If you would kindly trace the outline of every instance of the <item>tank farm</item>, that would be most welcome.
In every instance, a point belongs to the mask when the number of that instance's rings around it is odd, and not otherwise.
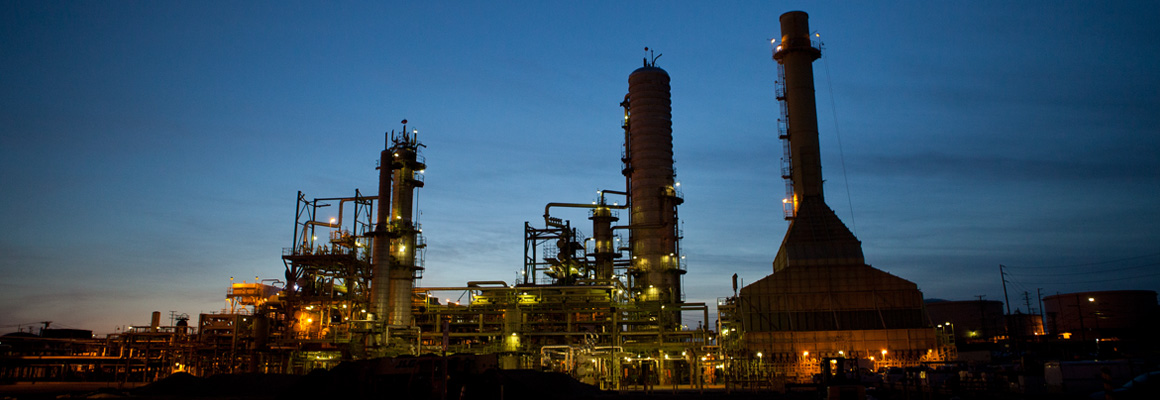
[[[644,385],[694,385],[730,383],[742,387],[778,379],[788,382],[808,381],[831,358],[859,359],[879,367],[907,366],[954,358],[954,340],[934,329],[924,315],[922,295],[914,283],[866,265],[860,242],[824,201],[812,65],[821,55],[820,45],[810,33],[805,12],[792,12],[781,15],[781,37],[773,40],[776,70],[777,132],[785,150],[780,163],[787,190],[783,211],[790,224],[775,255],[771,245],[772,274],[739,289],[711,304],[686,302],[681,281],[687,270],[682,253],[679,209],[684,200],[674,174],[670,75],[651,58],[629,74],[623,109],[622,188],[619,176],[591,202],[548,202],[540,219],[525,223],[521,280],[472,281],[452,287],[422,287],[426,244],[413,200],[425,184],[425,148],[416,129],[402,121],[402,128],[386,133],[378,165],[378,194],[312,198],[299,191],[291,245],[283,249],[284,278],[230,283],[227,312],[177,317],[174,326],[162,326],[157,312],[151,325],[109,336],[101,353],[119,356],[107,367],[134,380],[154,380],[180,370],[199,375],[251,372],[304,374],[318,368],[333,368],[345,361],[454,359],[477,366],[562,372],[607,390]],[[552,215],[563,208],[587,209],[587,222],[575,223]],[[691,314],[707,324],[693,328],[682,323]],[[711,307],[719,317],[710,321]]]

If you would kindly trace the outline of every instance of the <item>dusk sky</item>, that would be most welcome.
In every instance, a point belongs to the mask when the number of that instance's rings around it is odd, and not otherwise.
[[[593,202],[599,189],[621,189],[622,108],[629,73],[641,66],[645,46],[663,55],[656,63],[671,75],[675,164],[686,202],[679,209],[685,235],[687,301],[712,303],[731,294],[730,276],[736,272],[747,284],[767,275],[787,225],[780,207],[786,188],[780,174],[771,39],[779,36],[779,14],[802,9],[824,42],[823,58],[814,63],[827,202],[862,241],[868,264],[916,283],[927,298],[1004,300],[998,265],[1010,265],[1013,309],[1024,290],[1049,294],[1097,290],[1160,289],[1160,2],[1089,2],[642,2],[382,2],[2,1],[0,7],[0,215],[9,228],[0,233],[0,334],[40,321],[106,334],[120,326],[148,323],[150,312],[221,312],[230,279],[282,278],[281,250],[292,245],[296,193],[313,198],[377,194],[376,164],[385,131],[401,129],[400,119],[419,131],[428,166],[418,205],[428,246],[423,286],[454,286],[473,280],[515,280],[522,265],[524,220],[540,223],[546,202]],[[591,234],[584,210],[553,211]]]

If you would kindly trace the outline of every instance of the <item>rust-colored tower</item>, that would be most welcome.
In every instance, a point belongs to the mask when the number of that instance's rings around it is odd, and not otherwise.
[[[637,299],[646,302],[659,303],[658,307],[681,302],[681,278],[677,207],[682,201],[676,189],[673,165],[670,78],[666,71],[647,62],[629,75],[629,90],[626,100],[626,124],[625,175],[628,181],[631,216],[631,232],[630,241],[633,257],[630,270]],[[670,326],[680,324],[680,314],[674,311],[662,313],[663,320],[658,324]]]

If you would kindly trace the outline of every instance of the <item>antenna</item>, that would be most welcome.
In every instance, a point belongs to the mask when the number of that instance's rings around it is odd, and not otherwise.
[[[656,61],[662,54],[653,56],[654,52],[647,47],[643,48],[647,52],[647,56],[644,61],[644,66],[649,67],[655,67]]]

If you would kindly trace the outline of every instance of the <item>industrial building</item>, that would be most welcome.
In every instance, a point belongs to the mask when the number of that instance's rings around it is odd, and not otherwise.
[[[978,299],[967,301],[928,301],[925,306],[932,324],[952,324],[956,344],[967,344],[993,342],[1007,335],[1007,327],[1003,311],[1003,303],[999,301]]]
[[[1160,313],[1157,303],[1157,292],[1148,290],[1117,290],[1067,293],[1047,296],[1042,299],[1046,317],[1044,325],[1048,333],[1061,340],[1096,341],[1117,341],[1152,342]]]
[[[152,324],[111,335],[102,350],[85,351],[92,357],[116,357],[117,363],[79,360],[67,368],[96,368],[125,380],[150,380],[178,370],[199,374],[250,372],[302,373],[352,360],[450,354],[494,357],[495,366],[506,369],[529,368],[559,371],[607,389],[631,385],[707,383],[720,378],[742,383],[809,379],[826,357],[862,358],[893,367],[953,357],[953,338],[934,329],[925,316],[921,292],[914,283],[866,265],[860,243],[824,201],[811,62],[821,56],[819,46],[811,40],[805,12],[792,12],[781,16],[782,34],[774,55],[781,76],[776,91],[782,112],[778,128],[786,147],[782,168],[788,194],[784,202],[789,228],[774,258],[772,274],[718,301],[719,324],[687,328],[681,314],[696,313],[709,322],[709,305],[685,302],[681,279],[685,272],[678,208],[684,200],[673,169],[672,116],[669,75],[651,58],[630,74],[624,102],[622,169],[624,181],[599,192],[595,201],[563,199],[545,205],[541,221],[525,223],[522,281],[474,281],[447,287],[422,287],[426,244],[414,200],[427,168],[418,131],[402,120],[402,130],[388,132],[378,162],[378,194],[310,198],[299,191],[291,244],[283,250],[284,270],[281,279],[230,282],[228,312],[181,319],[177,326],[161,326],[155,313]],[[577,223],[551,215],[556,208],[586,208],[589,222]],[[4,370],[8,377],[44,376],[46,369],[24,365]]]

